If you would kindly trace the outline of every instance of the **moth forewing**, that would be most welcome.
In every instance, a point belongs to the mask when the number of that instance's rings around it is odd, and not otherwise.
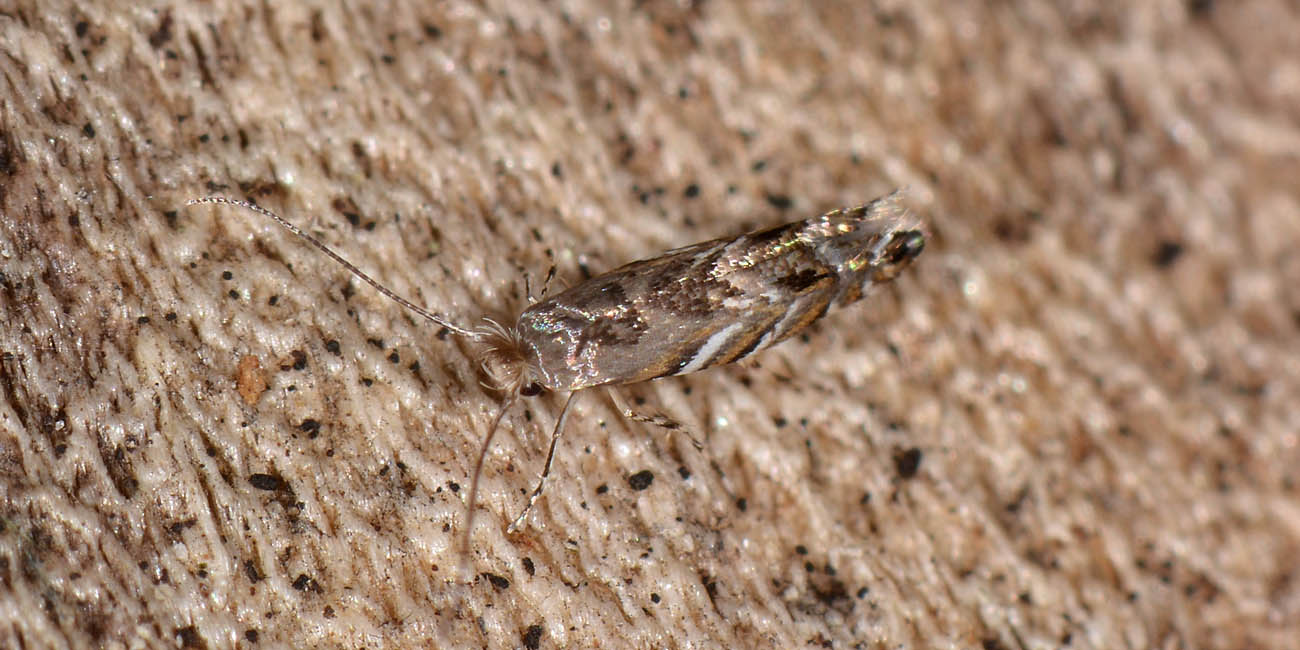
[[[837,211],[733,238],[708,241],[671,251],[659,257],[633,262],[590,279],[523,311],[514,332],[544,386],[558,390],[575,390],[596,385],[633,383],[667,375],[683,374],[734,361],[794,335],[825,314],[830,307],[859,300],[873,285],[891,280],[923,250],[924,236],[900,206],[896,193],[857,208]]]

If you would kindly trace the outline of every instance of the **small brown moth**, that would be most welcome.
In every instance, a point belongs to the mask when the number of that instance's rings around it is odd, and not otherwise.
[[[529,306],[511,326],[487,319],[481,329],[462,328],[398,296],[303,230],[270,211],[248,202],[220,197],[193,199],[187,205],[210,203],[233,205],[263,214],[311,244],[384,295],[446,330],[487,344],[481,367],[494,386],[506,396],[480,449],[471,480],[464,535],[466,559],[484,459],[502,419],[517,397],[535,395],[547,389],[570,392],[552,434],[544,468],[525,508],[508,528],[517,529],[542,493],[574,396],[590,387],[635,383],[665,376],[684,374],[736,361],[802,331],[832,308],[858,301],[875,286],[892,280],[922,252],[926,237],[901,205],[898,191],[862,206],[841,210],[728,239],[716,239],[680,248],[606,272]]]

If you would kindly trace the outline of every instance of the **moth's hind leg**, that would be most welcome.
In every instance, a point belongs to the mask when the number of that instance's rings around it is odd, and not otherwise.
[[[704,445],[695,435],[680,422],[662,413],[642,413],[628,408],[625,403],[615,390],[612,389],[608,392],[616,408],[624,417],[634,421],[650,424],[665,429],[671,434],[678,433],[684,436],[690,441],[697,451],[704,451]]]
[[[574,390],[569,395],[562,410],[552,434],[548,452],[542,473],[536,486],[532,492],[525,507],[509,526],[506,532],[514,533],[522,526],[527,516],[542,493],[551,469],[558,441],[562,435],[569,412],[580,390]]]

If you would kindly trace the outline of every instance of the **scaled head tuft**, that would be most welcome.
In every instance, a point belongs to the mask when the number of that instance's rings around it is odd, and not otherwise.
[[[486,325],[480,332],[480,337],[488,346],[482,357],[481,366],[490,383],[490,387],[508,395],[516,395],[534,382],[534,375],[526,353],[526,349],[517,333],[512,329],[490,319],[486,319]]]

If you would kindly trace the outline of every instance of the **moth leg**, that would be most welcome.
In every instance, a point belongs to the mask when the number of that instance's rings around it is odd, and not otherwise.
[[[687,438],[698,451],[704,451],[704,444],[679,422],[663,414],[644,414],[629,410],[625,410],[622,415],[635,421],[654,425],[665,429],[673,433],[679,433]]]
[[[525,286],[525,294],[529,305],[536,304],[537,300],[533,295],[531,280],[531,276],[523,266],[517,266],[517,270],[522,274]]]
[[[502,402],[488,432],[481,446],[472,475],[470,491],[467,506],[465,527],[462,538],[462,555],[461,570],[462,576],[469,576],[471,554],[470,546],[479,490],[479,483],[484,462],[492,441],[498,431],[503,418],[515,401],[515,397],[511,396]]]
[[[552,262],[544,279],[542,287],[541,293],[538,297],[534,298],[532,294],[530,275],[524,272],[525,290],[529,304],[531,305],[546,299],[549,289],[550,284],[556,275],[557,269],[556,265]]]
[[[558,270],[553,261],[549,268],[546,276],[543,282],[542,291],[537,301],[545,300],[548,294],[549,288],[553,279],[554,279]]]
[[[628,409],[622,399],[611,389],[609,393],[617,409],[625,417],[634,421],[651,424],[667,430],[671,433],[679,433],[685,436],[690,441],[697,451],[704,451],[704,444],[688,429],[675,419],[661,413],[646,414]]]
[[[522,526],[527,516],[542,493],[551,469],[556,448],[564,428],[571,407],[580,390],[574,390],[569,395],[558,419],[552,434],[548,452],[543,470],[536,485],[529,498],[527,505],[513,521],[507,529],[507,533],[514,533]]]

